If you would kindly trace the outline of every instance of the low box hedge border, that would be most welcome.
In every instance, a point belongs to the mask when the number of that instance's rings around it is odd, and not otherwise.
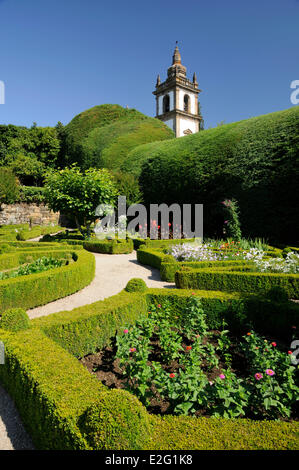
[[[148,239],[133,238],[134,246],[136,250],[142,247],[153,248],[157,250],[162,250],[167,248],[170,246],[180,244],[189,243],[193,243],[200,239],[195,238],[187,239],[154,239],[146,238]]]
[[[88,251],[96,253],[109,254],[127,254],[131,253],[134,249],[133,239],[116,239],[110,240],[106,239],[102,240],[97,239],[87,240],[83,240],[68,238],[62,239],[64,238],[57,239],[53,238],[54,241],[60,244],[75,246],[81,246]],[[41,242],[45,243],[42,239]],[[48,238],[44,239],[48,241]]]
[[[111,240],[100,240],[84,241],[83,246],[86,250],[97,253],[110,254],[128,254],[132,252],[134,248],[133,241],[130,239],[115,239]]]
[[[9,225],[0,227],[0,241],[3,242],[7,240],[11,241],[15,240],[24,241],[44,235],[56,233],[64,229],[60,226],[41,226],[37,225],[30,228],[28,224],[23,224],[21,225]]]
[[[187,267],[212,267],[215,263],[219,263],[218,266],[228,266],[230,262],[232,265],[242,265],[249,262],[238,260],[216,261],[196,261],[188,262],[190,261],[180,262],[175,260],[175,258],[165,252],[165,249],[168,248],[176,242],[185,243],[195,242],[194,238],[193,240],[148,240],[147,243],[140,243],[139,248],[137,251],[137,259],[141,264],[148,265],[160,270],[161,280],[168,282],[175,282],[175,274],[182,266]],[[269,251],[266,252],[266,256],[275,257],[282,256],[282,251],[275,248],[269,247]],[[219,251],[215,249],[212,251]]]
[[[205,261],[183,262],[177,262],[173,257],[173,261],[169,262],[164,258],[161,263],[160,270],[161,280],[169,282],[175,282],[175,273],[183,267],[197,268],[200,269],[207,268],[211,268],[217,264],[218,267],[222,267],[231,266],[239,267],[253,265],[245,261],[239,260],[214,261]]]
[[[27,429],[31,435],[35,446],[40,449],[109,449],[114,450],[155,449],[160,450],[207,449],[293,449],[298,448],[298,423],[222,419],[167,416],[163,418],[149,415],[137,398],[122,390],[109,390],[102,385],[66,350],[81,353],[103,345],[123,325],[136,319],[147,310],[150,302],[158,302],[166,298],[179,308],[192,292],[184,290],[148,289],[144,294],[123,292],[111,298],[68,312],[63,312],[32,320],[30,329],[14,334],[0,329],[0,340],[4,342],[6,351],[6,363],[0,366],[0,380],[14,399]],[[240,299],[240,295],[207,291],[199,294],[208,302],[217,299],[229,304],[233,300]],[[87,323],[88,339],[83,339]]]
[[[258,293],[265,293],[274,287],[279,287],[285,290],[289,298],[294,299],[299,299],[299,274],[272,273],[256,272],[246,272],[232,268],[231,266],[226,267],[220,266],[218,267],[199,269],[185,267],[175,273],[175,279],[176,287],[186,289],[219,290],[223,290],[227,292]]]
[[[0,281],[0,312],[10,308],[14,308],[19,307],[27,309],[36,307],[69,295],[81,289],[89,284],[93,280],[95,273],[95,259],[93,255],[83,250],[74,251],[68,250],[49,251],[53,258],[60,258],[67,254],[72,256],[75,262],[68,265],[52,269],[44,272],[3,280]],[[0,263],[1,269],[9,269],[17,266],[23,263],[37,259],[44,255],[50,255],[45,247],[44,251],[31,251],[12,253],[0,256]]]

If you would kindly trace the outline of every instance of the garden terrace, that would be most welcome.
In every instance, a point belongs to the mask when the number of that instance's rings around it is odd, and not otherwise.
[[[0,369],[0,380],[15,401],[24,423],[37,449],[110,449],[115,450],[154,449],[295,449],[298,445],[298,424],[294,422],[253,421],[246,419],[223,419],[168,416],[164,417],[150,415],[136,397],[124,390],[108,390],[75,359],[96,351],[109,343],[111,338],[127,323],[133,323],[148,312],[149,305],[159,303],[166,299],[170,301],[175,316],[180,315],[184,304],[190,297],[192,291],[180,290],[147,289],[144,293],[123,291],[119,294],[103,301],[81,307],[69,312],[61,312],[30,321],[30,328],[13,334],[0,328],[0,340],[4,342],[6,351],[6,362]],[[258,299],[253,304],[242,299],[240,294],[208,291],[197,291],[208,319],[209,327],[213,328],[225,318],[231,327],[247,328],[248,322],[259,331],[258,319],[263,314],[268,321],[263,321],[261,326],[269,333],[277,332],[277,322],[276,313],[280,312],[280,320],[285,326],[286,335],[291,325],[296,325],[293,318],[298,318],[298,305],[288,301],[282,304]]]

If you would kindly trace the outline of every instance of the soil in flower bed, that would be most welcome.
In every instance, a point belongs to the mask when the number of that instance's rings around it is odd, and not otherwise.
[[[126,389],[127,378],[123,374],[123,370],[120,366],[120,359],[116,358],[117,347],[116,344],[116,337],[110,339],[110,346],[107,346],[95,354],[90,354],[80,359],[80,361],[89,372],[94,375],[109,389]],[[154,333],[150,343],[153,352],[149,356],[149,364],[153,361],[160,362],[166,373],[173,374],[179,373],[179,369],[184,370],[184,366],[177,360],[173,360],[167,364],[163,364],[162,357],[162,351],[158,339]],[[245,378],[248,373],[246,366],[246,358],[237,346],[239,342],[238,338],[230,337],[232,341],[230,351],[232,356],[231,365],[231,370],[240,378]],[[147,409],[150,413],[163,415],[171,413],[170,408],[170,402],[162,398],[157,391],[153,383],[151,389],[155,397],[151,398]],[[209,381],[213,382],[227,366],[220,356],[216,355],[219,360],[218,366],[213,368],[208,368],[204,359],[202,362],[202,369],[205,373]],[[217,347],[217,339],[221,332],[217,330],[209,331],[209,337],[202,340],[204,345],[207,341],[215,347]],[[287,350],[287,345],[282,343],[276,338],[270,338],[268,343],[275,341],[281,350]],[[298,420],[299,407],[297,402],[292,412],[291,420]],[[193,344],[184,335],[182,345],[184,349]],[[194,416],[208,416],[207,410],[203,409],[196,412]],[[256,419],[254,415],[246,417]],[[288,421],[290,419],[283,419]]]

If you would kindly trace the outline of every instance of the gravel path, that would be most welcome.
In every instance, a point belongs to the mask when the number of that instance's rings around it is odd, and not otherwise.
[[[33,450],[34,448],[30,438],[23,427],[20,417],[13,401],[2,387],[0,385],[0,450]]]
[[[32,309],[28,311],[29,317],[34,318],[61,311],[69,310],[81,306],[109,297],[120,292],[131,278],[136,277],[144,279],[148,287],[164,287],[171,288],[175,285],[161,281],[159,270],[141,265],[137,262],[136,251],[132,252],[134,253],[121,255],[112,255],[94,254],[96,261],[96,272],[95,277],[91,284],[80,291],[76,293],[43,306]],[[0,450],[8,450],[33,449],[33,446],[23,426],[13,401],[0,385]]]
[[[80,291],[76,293],[43,306],[32,309],[27,312],[30,318],[34,318],[51,314],[56,312],[68,310],[98,301],[119,293],[126,285],[131,278],[136,277],[144,279],[148,287],[154,287],[161,288],[165,287],[169,288],[174,287],[174,284],[168,283],[161,281],[159,270],[148,266],[144,266],[138,263],[135,250],[130,254],[115,255],[99,254],[94,254],[96,261],[96,272],[95,277],[91,284]]]

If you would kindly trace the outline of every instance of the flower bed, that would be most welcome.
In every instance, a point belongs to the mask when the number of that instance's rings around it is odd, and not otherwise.
[[[295,358],[285,345],[285,351],[279,350],[276,341],[267,340],[252,331],[243,336],[241,340],[230,334],[226,328],[227,324],[223,321],[221,330],[209,331],[205,315],[198,297],[194,295],[187,302],[182,316],[174,321],[169,302],[150,307],[150,311],[134,325],[127,325],[116,338],[114,348],[107,347],[98,353],[84,358],[81,362],[107,386],[115,388],[125,388],[137,396],[150,412],[161,414],[191,415],[200,416],[205,415],[228,418],[246,417],[257,419],[297,418],[295,403],[299,390],[296,384],[296,368],[293,362]]]
[[[150,415],[136,397],[124,390],[109,390],[87,372],[74,356],[81,357],[106,346],[117,331],[121,331],[124,324],[132,324],[147,312],[151,303],[162,303],[167,298],[171,304],[171,312],[177,316],[183,315],[183,308],[191,295],[191,291],[159,289],[148,289],[145,293],[123,292],[114,297],[66,312],[61,312],[30,321],[30,329],[13,334],[0,329],[0,340],[5,343],[6,363],[0,366],[0,380],[15,401],[22,418],[38,449],[191,449],[294,449],[298,447],[298,424],[294,422],[273,422],[268,420],[256,421],[242,418],[228,419],[181,416],[164,416]],[[199,292],[209,328],[217,322],[221,322],[224,314],[230,326],[237,323],[240,327],[249,321],[255,323],[255,318],[251,315],[257,310],[258,304],[254,305],[253,312],[246,303],[240,317],[236,306],[242,301],[237,294],[205,291]],[[276,307],[278,312],[284,311],[282,320],[287,330],[297,316],[298,306],[290,301]],[[270,320],[261,324],[271,330],[275,324],[273,308],[268,309],[267,302],[260,305],[256,320],[266,314]]]
[[[148,240],[140,244],[137,253],[137,258],[140,263],[154,267],[160,270],[161,279],[168,282],[175,282],[175,274],[182,266],[197,267],[212,267],[216,261],[218,266],[241,265],[245,262],[252,263],[256,260],[260,261],[262,258],[277,257],[281,256],[282,251],[269,246],[263,253],[260,249],[248,246],[246,251],[237,247],[242,246],[247,247],[248,242],[243,241],[241,245],[233,243],[227,244],[220,242],[210,242],[202,245],[193,239],[191,244],[191,240]],[[265,245],[258,245],[261,249]]]

